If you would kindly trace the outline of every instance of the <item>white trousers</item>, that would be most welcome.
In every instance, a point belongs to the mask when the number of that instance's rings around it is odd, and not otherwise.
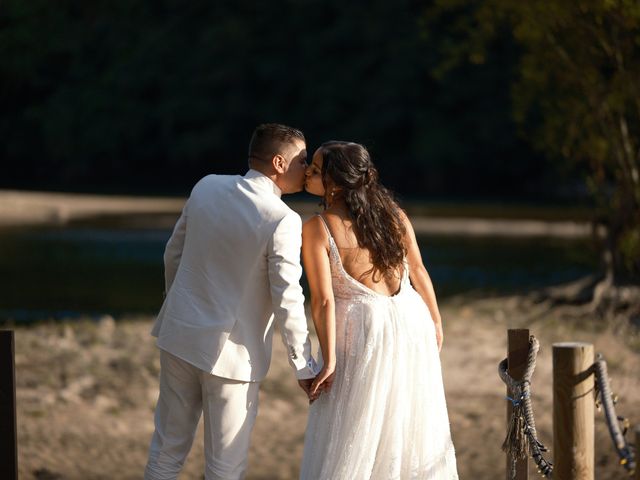
[[[235,480],[244,478],[251,432],[254,425],[258,407],[259,382],[244,382],[214,376],[165,351],[160,350],[160,392],[155,414],[155,431],[152,438],[144,480],[176,480],[192,445],[200,415],[204,414],[205,480]]]

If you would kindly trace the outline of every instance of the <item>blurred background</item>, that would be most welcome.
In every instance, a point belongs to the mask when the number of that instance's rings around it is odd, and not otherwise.
[[[580,166],[564,164],[536,150],[530,137],[519,135],[520,126],[514,118],[513,89],[522,76],[522,48],[506,24],[477,43],[476,11],[462,2],[450,2],[453,9],[432,7],[428,1],[360,2],[317,1],[275,2],[139,1],[49,2],[36,0],[29,2],[7,1],[2,9],[0,46],[2,57],[2,156],[6,161],[0,183],[2,187],[73,191],[187,194],[195,181],[208,172],[233,173],[244,170],[249,137],[257,123],[276,121],[297,126],[306,133],[311,148],[328,139],[347,138],[369,146],[387,184],[405,196],[420,199],[473,199],[581,202],[586,192]],[[523,127],[539,128],[544,120],[539,112]]]
[[[22,478],[140,478],[157,390],[157,353],[147,332],[163,298],[163,249],[192,185],[208,173],[244,174],[248,142],[255,126],[264,122],[286,123],[304,131],[310,153],[329,138],[361,142],[369,148],[384,184],[393,190],[415,224],[424,260],[445,313],[447,339],[443,360],[462,478],[494,479],[503,426],[502,389],[494,369],[504,353],[502,341],[507,326],[533,326],[550,341],[561,337],[604,342],[604,347],[620,356],[614,369],[628,398],[639,398],[640,304],[640,3],[626,0],[493,0],[245,1],[230,2],[158,0],[4,0],[0,10],[0,325],[18,328],[17,357]],[[250,479],[295,478],[307,403],[291,390],[288,368],[276,349],[265,411],[291,414],[288,424],[267,419],[257,427]],[[480,379],[462,376],[470,364],[489,368],[476,403],[467,402],[469,384]],[[317,200],[302,192],[284,199],[305,217],[320,209]],[[599,453],[598,479],[620,478],[611,449]],[[82,463],[57,454],[58,445],[88,457]],[[461,343],[471,329],[484,338],[477,344]],[[200,478],[200,465],[189,463],[187,478]],[[550,440],[550,418],[542,418],[539,429]],[[549,411],[549,394],[535,400]],[[285,446],[271,440],[279,436],[290,438]],[[496,444],[496,452],[484,452],[485,444]]]
[[[273,120],[303,129],[311,151],[326,139],[346,139],[367,144],[386,184],[413,216],[433,217],[532,219],[581,223],[582,234],[528,239],[513,225],[513,235],[499,241],[465,235],[431,238],[421,234],[425,258],[442,296],[472,290],[523,290],[608,271],[620,282],[637,281],[640,253],[639,206],[639,8],[632,2],[564,2],[466,1],[272,2],[82,1],[8,1],[0,8],[0,156],[3,164],[0,189],[186,197],[197,179],[208,173],[245,173],[247,144],[255,125]],[[47,228],[0,231],[1,316],[15,319],[89,311],[155,311],[160,301],[162,249],[178,212],[162,218],[110,218]],[[608,227],[608,237],[590,235],[589,224]],[[303,193],[289,201],[314,202]]]

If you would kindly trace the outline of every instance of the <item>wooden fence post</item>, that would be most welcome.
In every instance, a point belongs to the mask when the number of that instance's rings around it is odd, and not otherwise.
[[[17,446],[15,378],[14,357],[14,332],[10,330],[0,330],[0,478],[10,480],[18,480]]]
[[[591,368],[594,362],[594,350],[592,344],[576,342],[553,344],[553,424],[554,480],[594,480],[594,376]]]
[[[635,442],[636,446],[635,453],[635,461],[636,465],[635,474],[635,479],[640,480],[640,425],[637,425],[635,431]]]
[[[515,380],[522,380],[525,372],[527,363],[529,346],[529,329],[508,329],[508,352],[507,356],[508,362],[508,374]],[[506,479],[509,480],[528,480],[528,458],[516,460],[516,473],[515,477],[511,477],[512,463],[511,455],[507,455],[507,460]],[[507,400],[507,426],[509,423],[513,408],[511,401]],[[513,398],[514,394],[507,386],[507,396]]]

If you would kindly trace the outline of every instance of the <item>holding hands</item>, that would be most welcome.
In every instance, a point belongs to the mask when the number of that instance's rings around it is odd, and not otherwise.
[[[335,365],[324,365],[322,369],[313,382],[312,385],[309,396],[310,402],[312,402],[316,400],[322,392],[327,392],[331,389],[335,376]]]
[[[325,365],[315,378],[311,379],[299,380],[298,383],[308,396],[310,403],[313,403],[323,392],[327,392],[331,389],[335,376],[335,365]]]

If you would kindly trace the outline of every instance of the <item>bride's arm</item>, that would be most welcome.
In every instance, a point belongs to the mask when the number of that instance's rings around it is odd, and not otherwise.
[[[320,218],[315,215],[303,225],[302,234],[302,257],[311,295],[311,308],[313,321],[318,338],[323,359],[323,368],[316,378],[311,389],[312,398],[318,395],[318,390],[328,390],[332,384],[336,361],[335,344],[335,303],[333,294],[328,249],[328,236]]]
[[[407,249],[407,260],[409,268],[409,274],[412,285],[422,298],[429,310],[435,325],[437,341],[439,350],[441,350],[443,341],[443,334],[441,318],[432,281],[423,263],[421,255],[413,228],[410,221],[402,210],[401,214],[406,231],[405,236],[405,246]]]

